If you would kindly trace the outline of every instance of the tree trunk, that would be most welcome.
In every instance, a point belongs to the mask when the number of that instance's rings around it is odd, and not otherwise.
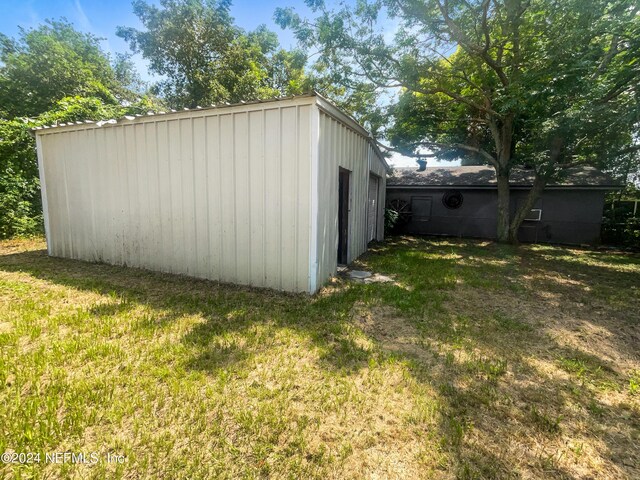
[[[535,204],[535,203],[540,196],[546,185],[547,181],[536,174],[532,187],[527,196],[524,202],[516,212],[509,226],[508,237],[510,243],[514,244],[518,244],[518,231],[522,223]]]
[[[497,188],[498,197],[497,202],[497,239],[499,243],[507,243],[509,239],[510,211],[510,189],[509,180],[511,169],[511,157],[513,146],[513,128],[514,114],[508,114],[502,121],[499,129],[496,120],[490,120],[492,134],[494,138],[496,146],[496,162],[494,165],[496,170]]]
[[[510,209],[510,197],[509,174],[499,169],[496,171],[497,179],[498,195],[497,206],[497,239],[500,244],[509,242]]]

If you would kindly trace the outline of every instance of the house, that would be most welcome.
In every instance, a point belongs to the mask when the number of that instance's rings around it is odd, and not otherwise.
[[[315,292],[336,271],[338,263],[349,263],[366,251],[369,240],[383,240],[386,163],[371,136],[357,122],[316,93],[283,99],[207,107],[98,122],[79,122],[35,129],[48,251],[53,256],[131,266],[227,282],[298,292]]]
[[[496,237],[497,223],[497,186],[495,170],[487,166],[460,166],[444,168],[397,168],[387,180],[387,204],[401,213],[399,229],[412,234],[418,234],[484,238],[492,239]],[[609,190],[621,188],[612,178],[592,167],[576,167],[568,170],[563,179],[547,186],[519,230],[519,239],[524,242],[540,242],[570,244],[595,244],[599,243],[605,193]],[[533,183],[533,171],[524,169],[515,169],[511,176],[511,215],[524,200]]]

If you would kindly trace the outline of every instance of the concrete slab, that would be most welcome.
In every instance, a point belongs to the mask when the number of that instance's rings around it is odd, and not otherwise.
[[[370,272],[366,271],[353,270],[348,273],[349,277],[353,279],[359,280],[363,280],[368,278],[374,275]]]

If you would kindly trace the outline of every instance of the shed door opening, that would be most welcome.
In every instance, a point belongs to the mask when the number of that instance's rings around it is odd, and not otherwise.
[[[370,175],[369,181],[368,204],[368,233],[367,240],[370,242],[377,238],[377,223],[378,189],[378,178],[374,175]]]
[[[339,183],[338,187],[339,191],[338,220],[338,230],[339,234],[338,243],[338,255],[337,260],[339,264],[348,264],[348,229],[349,210],[350,172],[341,168],[339,171]]]

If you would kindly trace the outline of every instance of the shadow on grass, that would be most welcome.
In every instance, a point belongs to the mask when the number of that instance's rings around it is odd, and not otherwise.
[[[547,378],[531,366],[521,366],[522,358],[539,353],[538,347],[549,339],[509,318],[497,318],[490,305],[478,305],[478,314],[470,319],[448,311],[444,302],[454,300],[459,283],[496,292],[506,289],[520,294],[537,295],[522,284],[521,276],[530,273],[570,272],[591,288],[615,289],[629,282],[638,282],[638,273],[617,271],[603,266],[565,260],[568,254],[501,246],[487,242],[448,240],[430,241],[403,236],[375,246],[358,264],[395,277],[396,283],[366,285],[338,282],[314,297],[274,292],[128,268],[46,257],[46,251],[35,251],[0,256],[0,271],[21,272],[57,284],[110,296],[110,302],[90,307],[89,312],[97,317],[115,316],[140,306],[150,307],[154,313],[140,320],[136,327],[142,330],[162,329],[190,314],[203,318],[179,339],[192,352],[185,368],[213,374],[249,363],[257,353],[271,348],[270,327],[290,330],[308,339],[319,352],[320,367],[346,377],[366,367],[372,361],[392,356],[407,359],[411,374],[419,383],[439,386],[437,432],[459,478],[520,478],[523,465],[530,465],[538,472],[550,472],[554,477],[573,478],[571,473],[561,467],[552,450],[563,430],[572,428],[563,415],[577,406],[600,423],[614,412],[594,395],[601,377],[621,389],[619,378],[611,379],[612,373],[602,368],[600,358],[585,358],[583,353],[558,345],[550,345],[562,367],[580,381]],[[423,340],[440,344],[441,350],[424,347],[424,355],[402,345],[401,332],[386,331],[384,339],[369,335],[381,350],[364,349],[353,336],[353,311],[357,305],[390,307],[414,327]],[[527,458],[513,462],[513,443],[520,440],[508,436],[524,430],[552,447],[526,453]],[[612,434],[603,437],[611,451],[602,453],[621,467],[617,445],[628,445],[623,436]],[[563,299],[576,298],[575,286],[541,281],[537,286],[555,291]],[[531,374],[546,379],[540,384],[514,381]],[[236,334],[250,343],[249,347],[227,340]],[[616,343],[627,355],[632,353],[627,341]],[[636,414],[631,413],[627,420],[640,425]],[[477,348],[484,352],[483,357],[468,354]],[[587,365],[579,377],[580,361]],[[608,285],[597,287],[604,277]]]
[[[212,341],[221,336],[235,333],[250,337],[250,330],[257,325],[272,325],[278,328],[287,328],[309,337],[324,353],[322,359],[326,367],[337,370],[354,371],[368,364],[368,353],[355,345],[350,337],[350,312],[355,302],[367,296],[367,287],[342,283],[333,293],[315,297],[233,285],[144,270],[49,257],[41,250],[0,256],[0,270],[26,273],[43,280],[68,287],[95,292],[109,297],[110,301],[89,307],[89,313],[98,317],[114,316],[129,311],[139,305],[150,307],[154,315],[141,320],[135,327],[141,329],[161,329],[186,316],[200,315],[205,321],[196,325],[182,338],[182,342],[201,352],[189,365],[202,370],[213,370],[227,367],[235,359],[248,359],[236,349]]]
[[[363,267],[382,267],[382,273],[394,273],[388,257],[398,257],[398,249],[414,249],[424,254],[426,266],[430,254],[456,257],[455,277],[458,283],[481,289],[483,293],[472,312],[441,314],[433,321],[422,319],[416,324],[426,338],[435,339],[445,350],[438,363],[446,368],[414,368],[414,377],[445,386],[441,391],[453,417],[472,424],[478,412],[484,412],[487,424],[474,423],[481,436],[508,435],[525,429],[533,436],[542,436],[549,445],[560,447],[560,433],[569,438],[583,435],[604,441],[606,451],[601,452],[603,458],[608,458],[621,470],[610,473],[611,477],[640,474],[639,452],[633,447],[632,432],[640,428],[640,414],[631,406],[614,406],[601,398],[624,392],[629,381],[611,361],[561,343],[543,333],[544,316],[533,326],[518,321],[518,305],[521,301],[543,305],[549,301],[548,294],[553,294],[560,310],[575,320],[604,330],[614,352],[638,362],[637,341],[640,337],[640,271],[632,268],[621,270],[619,266],[640,265],[640,255],[614,255],[614,262],[608,262],[612,254],[589,251],[573,252],[557,247],[545,247],[540,251],[531,245],[518,248],[485,242],[399,238],[380,246],[363,259]],[[513,464],[508,456],[500,462],[486,450],[485,444],[476,442],[472,449],[482,453],[479,458],[469,451],[458,457],[464,476],[491,478],[518,476],[509,466]],[[571,473],[561,468],[552,448],[531,453],[526,463],[561,478],[572,478]],[[558,378],[525,363],[532,356],[566,371],[569,378]],[[507,289],[516,305],[508,307],[514,318],[505,317],[490,301]],[[486,351],[487,359],[455,354],[466,349]],[[454,438],[456,433],[447,420],[440,427],[444,438]],[[576,307],[576,302],[597,303],[594,309]],[[582,415],[589,418],[586,435],[578,426],[583,423]],[[451,291],[448,304],[455,307],[457,291]],[[415,357],[412,348],[395,352]],[[407,269],[407,276],[420,275],[417,269]],[[563,275],[574,281],[559,282],[556,277]],[[508,364],[509,376],[499,366],[501,362]],[[521,440],[504,438],[502,446]],[[513,408],[514,402],[520,402],[515,419]],[[522,381],[528,377],[538,378],[538,382]],[[617,303],[621,291],[625,302]],[[398,343],[386,337],[385,344]],[[619,421],[625,425],[625,429],[618,429]],[[575,328],[575,323],[565,328]]]

